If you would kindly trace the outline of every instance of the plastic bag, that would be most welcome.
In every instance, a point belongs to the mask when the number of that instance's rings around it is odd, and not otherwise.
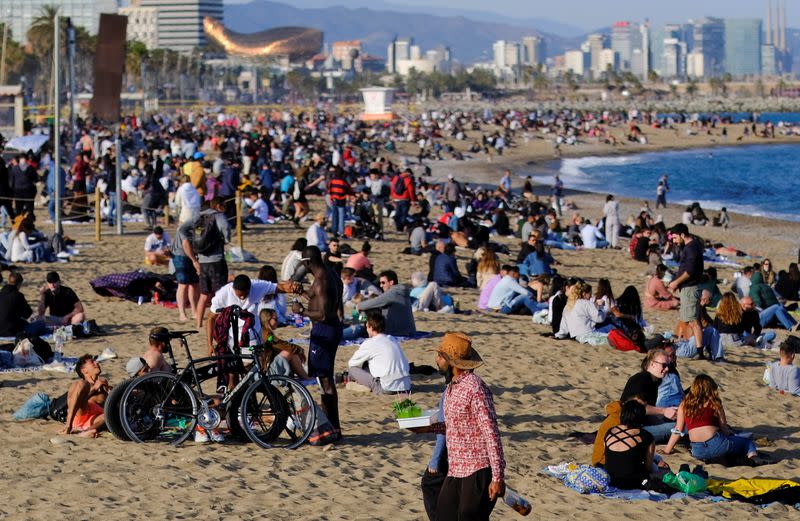
[[[707,487],[707,483],[705,479],[697,475],[687,471],[680,471],[676,474],[669,472],[663,476],[663,482],[673,488],[687,494],[694,494],[705,491]]]
[[[40,356],[35,352],[32,342],[28,339],[23,339],[18,343],[13,352],[14,362],[15,367],[23,367],[40,366],[44,364],[44,362]]]

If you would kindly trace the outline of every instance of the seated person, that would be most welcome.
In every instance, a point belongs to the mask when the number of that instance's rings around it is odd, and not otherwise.
[[[257,308],[259,312],[263,309],[274,309],[277,313],[279,325],[287,324],[287,301],[284,293],[277,292],[273,294],[266,293],[263,297]],[[278,283],[277,272],[274,267],[265,264],[260,269],[258,275],[258,280],[269,282],[276,284]]]
[[[711,294],[710,307],[715,308],[718,306],[722,296],[722,294],[718,286],[717,271],[715,267],[709,267],[704,271],[701,282],[698,286],[700,290],[708,290]]]
[[[102,370],[100,365],[93,356],[86,354],[78,359],[75,370],[80,380],[72,383],[69,389],[67,397],[67,416],[64,428],[58,433],[63,434],[75,433],[83,436],[96,437],[99,431],[105,426],[104,403],[111,389],[107,380],[100,377]]]
[[[410,293],[410,289],[407,285],[398,283],[397,273],[389,269],[380,273],[379,278],[379,283],[384,293],[372,298],[366,299],[357,304],[356,309],[360,312],[380,309],[386,319],[386,333],[395,337],[410,336],[416,333],[415,320],[413,314]],[[357,330],[345,334],[345,339],[351,334],[350,338],[357,338],[366,334],[366,330],[361,326],[356,326]]]
[[[667,267],[663,264],[659,264],[655,269],[655,275],[648,278],[645,293],[644,306],[648,309],[663,311],[677,309],[680,303],[679,299],[674,296],[666,287],[663,281],[663,277],[667,272]]]
[[[326,265],[334,269],[337,273],[341,274],[344,264],[342,253],[340,250],[340,243],[338,238],[334,237],[328,242],[328,251],[323,254],[323,260]]]
[[[8,276],[7,284],[0,289],[0,336],[5,337],[15,337],[19,334],[25,331],[34,332],[27,320],[33,312],[25,297],[20,290],[23,282],[23,278],[21,274],[17,272],[11,272]]]
[[[269,374],[282,374],[286,376],[294,375],[301,380],[308,380],[309,376],[304,366],[306,362],[306,356],[302,347],[280,339],[275,334],[275,330],[278,326],[277,314],[275,310],[264,308],[259,311],[259,320],[261,327],[261,339],[265,346],[270,346],[271,350],[266,350],[266,358],[262,361],[263,367],[269,367]]]
[[[754,308],[750,297],[744,297],[741,302],[746,302],[749,309],[745,310],[743,305],[739,302],[733,292],[726,292],[720,301],[714,321],[714,326],[717,330],[724,348],[733,347],[739,347],[744,345],[764,347],[767,343],[775,339],[775,332],[771,331],[761,334],[762,330],[759,314]]]
[[[684,429],[688,432],[692,456],[704,462],[715,462],[721,459],[729,459],[751,466],[763,465],[764,461],[758,454],[755,444],[751,439],[734,435],[728,424],[716,382],[707,374],[700,374],[695,379],[678,409],[676,423],[666,446],[663,450],[663,454],[671,454],[674,447],[683,435]]]
[[[769,386],[783,393],[800,396],[800,367],[795,366],[793,362],[797,351],[800,350],[800,338],[793,336],[789,336],[780,346],[780,361],[767,364],[768,370],[764,377]]]
[[[37,315],[39,320],[43,320],[47,326],[56,327],[81,324],[86,319],[83,305],[78,297],[72,289],[66,286],[62,286],[60,277],[57,272],[53,271],[46,274],[46,283],[40,290],[40,298]],[[49,309],[49,315],[44,315]]]
[[[148,367],[153,371],[159,371],[173,373],[173,368],[166,360],[163,354],[168,351],[170,338],[168,329],[163,327],[155,327],[150,330],[148,341],[148,347],[142,356],[147,363]]]
[[[488,309],[488,304],[494,289],[497,285],[508,273],[511,266],[509,265],[502,265],[498,274],[495,275],[487,280],[481,290],[478,302],[478,309],[483,310]]]
[[[451,296],[444,293],[442,291],[434,281],[428,282],[423,272],[414,272],[411,277],[413,287],[410,293],[413,311],[433,311],[437,312],[450,313],[454,312],[454,302]]]
[[[287,280],[302,281],[306,275],[306,270],[301,261],[303,249],[307,246],[307,240],[304,238],[297,238],[290,251],[283,260],[281,270],[281,280]]]
[[[249,202],[249,208],[247,208],[247,214],[244,218],[243,221],[248,224],[265,224],[269,223],[270,219],[269,215],[270,213],[269,205],[261,198],[257,192],[252,191],[246,195]]]
[[[456,246],[453,242],[444,245],[444,251],[436,257],[433,273],[433,280],[441,287],[473,287],[468,278],[462,275],[458,268],[455,256]]]
[[[132,357],[127,361],[125,368],[126,372],[131,379],[141,376],[150,372],[151,370],[148,364],[144,358],[140,357]]]
[[[641,365],[642,370],[629,378],[624,388],[620,399],[620,403],[625,403],[631,398],[637,396],[644,400],[646,407],[646,418],[644,428],[653,436],[656,443],[661,443],[669,438],[670,432],[675,426],[674,420],[677,413],[677,407],[657,407],[658,390],[663,378],[669,371],[671,363],[671,357],[662,349],[653,349],[648,352]]]
[[[327,249],[328,238],[324,228],[327,221],[324,213],[319,212],[311,225],[307,230],[306,235],[307,246],[317,246],[321,252],[325,252]]]
[[[157,265],[164,266],[169,265],[169,261],[171,256],[171,243],[168,235],[161,226],[155,226],[152,233],[148,235],[145,241],[144,246],[145,255],[144,260],[145,265]]]
[[[772,288],[763,281],[763,276],[760,270],[754,270],[751,280],[749,295],[752,299],[756,307],[760,310],[759,314],[762,327],[767,327],[773,324],[780,324],[780,326],[793,332],[798,330],[800,324],[789,314],[784,306],[778,301]]]
[[[674,344],[677,356],[683,358],[692,358],[705,359],[707,356],[711,361],[724,360],[724,348],[718,330],[714,327],[714,322],[708,314],[706,307],[710,304],[711,298],[711,292],[707,290],[702,290],[698,310],[699,320],[702,330],[701,338],[703,345],[697,348],[695,335],[688,335],[688,338],[678,339]]]
[[[540,305],[530,289],[522,286],[519,282],[520,275],[518,266],[509,266],[506,273],[497,284],[493,288],[487,304],[488,308],[504,314],[516,314],[522,312],[529,312],[533,314],[546,307],[546,303]]]
[[[372,311],[367,314],[366,330],[369,338],[360,345],[348,362],[349,376],[358,383],[368,388],[375,394],[402,392],[409,392],[411,388],[411,382],[409,370],[409,363],[399,343],[393,337],[385,335],[386,320],[382,314],[376,311]]]
[[[429,242],[429,238],[421,219],[415,219],[410,228],[409,238],[408,240],[410,245],[408,251],[409,253],[418,255],[428,250]]]
[[[527,276],[549,275],[550,276],[555,274],[555,270],[551,267],[559,263],[545,250],[543,241],[537,241],[532,252],[530,252],[519,266],[520,274]]]
[[[580,234],[584,250],[585,249],[593,249],[606,248],[609,243],[605,240],[605,236],[587,219],[583,218],[580,227]]]
[[[610,476],[610,484],[615,487],[623,489],[648,489],[647,483],[654,470],[655,443],[652,435],[643,428],[646,417],[645,406],[638,400],[629,400],[622,405],[620,415],[620,424],[608,430],[605,436],[605,464],[604,468]],[[667,467],[662,459],[658,464]]]
[[[345,267],[352,268],[358,276],[372,280],[374,280],[373,266],[368,256],[371,251],[371,246],[369,242],[365,240],[360,251],[350,256],[345,264]]]
[[[342,295],[344,304],[350,303],[354,305],[361,301],[364,298],[370,298],[381,294],[381,290],[367,280],[356,276],[354,269],[346,267],[342,269],[341,278],[343,285],[343,291]]]
[[[591,286],[582,281],[571,287],[567,295],[567,303],[563,311],[559,332],[555,336],[559,338],[573,338],[582,343],[596,343],[592,336],[606,334],[597,329],[597,325],[605,321],[606,314],[601,304],[599,305],[593,301]]]

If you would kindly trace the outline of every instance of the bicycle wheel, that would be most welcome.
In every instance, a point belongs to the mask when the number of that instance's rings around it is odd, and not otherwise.
[[[122,425],[120,413],[121,413],[121,401],[125,391],[133,380],[128,379],[114,387],[106,399],[104,406],[105,423],[108,431],[118,439],[124,441],[130,441],[130,437],[126,434]]]
[[[176,375],[157,372],[144,375],[132,381],[123,395],[121,406],[121,422],[125,432],[131,440],[138,443],[155,442],[166,442],[177,445],[187,439],[194,431],[197,422],[198,404],[195,395],[186,383],[178,381]]]
[[[239,392],[229,402],[225,411],[225,418],[227,426],[229,430],[229,435],[239,441],[246,442],[250,440],[242,427],[240,420],[240,412],[243,393]]]
[[[264,448],[286,448],[293,449],[305,443],[315,426],[316,416],[315,403],[303,385],[293,379],[282,376],[271,375],[265,380],[260,380],[252,384],[246,391],[242,400],[241,417],[242,427],[249,438],[255,443]]]

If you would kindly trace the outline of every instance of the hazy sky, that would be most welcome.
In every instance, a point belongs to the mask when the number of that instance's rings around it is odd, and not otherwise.
[[[421,11],[427,6],[432,6],[496,12],[507,16],[523,18],[548,18],[589,30],[608,25],[618,20],[640,21],[648,18],[657,23],[678,21],[710,15],[721,17],[758,17],[766,20],[766,0],[536,0],[352,0],[274,0],[299,7],[317,7],[339,5],[356,7],[369,6],[379,9],[397,5],[419,5]],[[787,0],[787,26],[800,27],[800,0]],[[228,3],[241,3],[249,0],[224,0]],[[772,0],[774,5],[780,0]]]

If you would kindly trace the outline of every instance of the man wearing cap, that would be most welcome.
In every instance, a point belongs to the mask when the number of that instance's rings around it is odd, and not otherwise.
[[[205,190],[206,182],[203,168],[201,161],[204,157],[203,153],[198,151],[193,154],[191,159],[184,164],[182,170],[183,174],[189,177],[191,183],[199,193],[201,197],[205,195]]]
[[[65,426],[59,434],[69,434],[76,433],[82,436],[96,437],[99,430],[105,426],[104,403],[111,389],[107,379],[100,377],[102,370],[100,365],[93,356],[86,354],[78,359],[75,370],[80,380],[72,383],[67,393],[67,415]]]
[[[445,433],[449,464],[447,476],[442,486],[437,505],[437,520],[488,520],[497,499],[505,494],[504,472],[505,464],[503,448],[500,439],[492,393],[480,377],[473,370],[483,364],[481,357],[472,347],[470,337],[460,332],[447,332],[437,350],[436,363],[441,373],[452,373],[452,379],[445,390],[444,405],[444,422],[421,428],[417,432]]]
[[[54,271],[46,274],[46,284],[40,288],[40,298],[37,315],[39,320],[44,320],[48,326],[74,325],[79,324],[86,320],[83,306],[79,298],[71,288],[62,285],[59,274]],[[44,316],[49,309],[50,315]]]
[[[699,313],[700,309],[699,302],[701,296],[699,286],[704,272],[703,245],[700,239],[690,234],[686,225],[679,222],[671,230],[671,236],[673,243],[677,246],[683,246],[681,251],[679,268],[675,277],[668,287],[673,292],[678,291],[680,300],[679,318],[681,322],[688,323],[692,331],[698,351],[702,355],[703,350],[702,333],[702,327],[699,321]]]
[[[126,364],[125,368],[126,372],[130,378],[134,378],[149,373],[151,369],[145,359],[141,357],[132,357]]]

